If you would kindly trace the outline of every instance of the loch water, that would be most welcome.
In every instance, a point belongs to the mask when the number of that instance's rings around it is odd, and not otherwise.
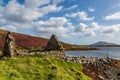
[[[82,51],[66,51],[66,56],[75,57],[76,56],[80,56],[93,57],[97,57],[102,58],[107,57],[107,56],[111,58],[118,59],[120,60],[120,47],[96,47],[100,49],[101,50],[96,50]]]

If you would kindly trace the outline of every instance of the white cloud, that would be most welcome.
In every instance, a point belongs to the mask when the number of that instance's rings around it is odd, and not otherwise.
[[[7,25],[0,28],[2,29],[12,31],[17,31],[17,28],[15,26],[11,25]]]
[[[9,2],[4,9],[4,13],[5,12],[9,14],[14,14],[18,15],[19,13],[19,9],[25,7],[23,6],[18,3],[17,2],[16,0],[12,0],[10,1]]]
[[[80,12],[79,12],[68,14],[64,15],[67,17],[76,18],[74,17],[79,17],[79,19],[85,21],[89,21],[94,19],[94,17],[88,17],[88,14],[86,12],[82,11]]]
[[[6,6],[2,7],[4,6],[0,6],[0,22],[1,20],[0,28],[8,29],[13,27],[14,31],[17,30],[28,29],[29,29],[33,26],[30,24],[35,23],[32,21],[39,19],[37,18],[43,17],[48,14],[51,13],[55,13],[60,11],[60,9],[61,11],[63,7],[62,6],[58,6],[54,4],[49,4],[50,3],[50,0],[26,0],[25,3],[26,4],[20,4],[15,0],[10,0]],[[48,4],[48,5],[42,7],[38,7],[45,4]],[[16,26],[16,29],[15,28]]]
[[[62,6],[57,7],[56,5],[49,5],[41,8],[37,8],[37,7],[33,9],[34,8],[29,8],[27,5],[27,7],[23,5],[21,5],[14,0],[12,0],[12,2],[11,0],[5,8],[3,12],[3,14],[4,18],[8,18],[6,19],[16,21],[18,20],[18,22],[24,21],[23,22],[27,21],[31,21],[40,17],[42,17],[47,14],[53,12],[57,12],[61,10],[62,8]],[[38,0],[35,0],[35,4],[36,2]],[[31,1],[33,2],[34,0]]]
[[[114,33],[116,33],[120,31],[120,24],[117,24],[115,25],[103,26],[100,31],[101,35],[108,36],[109,37],[114,35]]]
[[[39,8],[39,12],[43,14],[44,15],[45,15],[52,12],[60,12],[58,11],[62,10],[63,7],[61,6],[57,7],[56,5],[50,5],[43,7],[40,9]]]
[[[70,38],[69,34],[61,34],[60,37],[66,38]]]
[[[105,17],[106,20],[120,20],[120,12],[115,12],[117,13],[114,13]]]
[[[76,27],[75,32],[85,32],[92,31],[99,30],[100,27],[101,26],[97,24],[99,23],[93,22],[89,24],[80,23],[78,27]]]
[[[96,34],[96,30],[97,32],[100,28],[100,25],[97,24],[99,23],[93,22],[89,24],[80,23],[78,26],[78,28],[77,26],[72,34],[73,35],[78,35],[84,37],[88,37],[97,35]]]
[[[72,35],[85,37],[98,36],[105,36],[110,37],[114,36],[114,34],[119,32],[120,30],[120,24],[108,25],[109,26],[99,25],[99,24],[95,22],[91,22],[90,24],[80,23],[74,30],[71,34]]]
[[[72,10],[77,8],[78,6],[79,5],[74,5],[70,7],[65,9],[66,10]]]
[[[37,31],[37,33],[57,33],[55,34],[59,33],[63,33],[67,30],[63,27],[56,27],[58,28],[54,27],[37,27],[36,26],[35,31]]]
[[[31,7],[35,8],[45,4],[49,4],[51,0],[25,0],[25,5],[28,7],[30,7],[33,8]]]
[[[39,21],[35,23],[34,22],[35,29],[34,27],[35,32],[42,33],[63,33],[61,34],[68,32],[71,28],[73,26],[70,26],[71,25],[66,18],[62,17],[51,17],[49,20],[45,21]],[[64,26],[66,25],[70,25],[68,26]]]
[[[37,10],[39,9],[33,9],[35,10],[28,8],[26,8],[21,11],[24,11],[20,13],[24,14],[22,16],[25,20],[29,21],[30,19],[30,21],[38,18],[44,15]]]
[[[70,33],[70,36],[74,36],[87,37],[103,36],[108,37],[112,37],[116,34],[119,34],[120,28],[120,24],[108,25],[107,26],[98,24],[97,22],[92,22],[88,24],[82,23],[80,23],[76,28],[75,26],[74,31]]]
[[[45,21],[40,21],[33,23],[34,31],[36,35],[37,33],[40,37],[42,33],[42,36],[44,34],[45,36],[47,32],[47,36],[49,33],[49,35],[51,34],[55,34],[59,35],[59,37],[65,38],[69,38],[70,33],[69,35],[69,33],[73,32],[74,28],[72,25],[72,23],[71,23],[64,17],[52,17],[47,20]]]
[[[58,4],[64,1],[65,0],[52,0],[52,3],[57,5]]]
[[[100,26],[97,22],[93,22],[89,24],[87,28],[87,29],[92,30],[99,30],[101,26],[101,24]]]
[[[16,23],[24,23],[29,21],[33,21],[32,20],[37,18],[41,15],[40,14],[37,10],[38,9],[33,9],[25,7],[24,5],[20,5],[20,4],[15,1],[17,0],[12,0],[11,2],[10,0],[8,4],[5,8],[4,6],[4,10],[2,12],[2,17],[8,21],[12,21]]]
[[[88,11],[93,12],[95,11],[95,9],[91,7],[90,8],[89,6]]]

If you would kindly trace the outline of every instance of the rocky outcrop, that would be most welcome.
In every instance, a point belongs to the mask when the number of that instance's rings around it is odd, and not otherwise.
[[[3,51],[3,56],[10,57],[14,57],[16,52],[15,45],[15,40],[11,33],[12,32],[8,32],[5,40]]]

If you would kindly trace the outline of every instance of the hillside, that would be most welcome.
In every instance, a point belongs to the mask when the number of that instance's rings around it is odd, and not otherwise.
[[[82,72],[83,68],[81,64],[77,63],[69,62],[65,62],[64,60],[52,58],[37,58],[33,57],[31,58],[23,58],[9,59],[11,58],[7,59],[4,59],[0,60],[0,67],[1,65],[0,72],[1,72],[0,77],[1,80],[92,80],[92,79],[88,77]]]
[[[44,38],[31,36],[29,35],[22,34],[13,32],[12,35],[14,36],[15,40],[15,41],[17,48],[22,49],[40,49],[45,47],[48,41],[48,39]],[[0,48],[2,48],[4,44],[5,39],[7,32],[6,30],[1,30],[0,28]],[[64,48],[71,48],[72,46],[72,45],[64,43],[63,41],[62,43]]]

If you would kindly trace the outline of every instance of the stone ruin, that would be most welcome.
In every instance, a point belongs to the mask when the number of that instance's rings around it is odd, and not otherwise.
[[[53,34],[48,42],[46,47],[45,50],[45,56],[48,57],[65,57],[64,49],[61,43],[58,39],[56,35],[54,34]]]
[[[16,52],[15,45],[15,40],[11,33],[12,32],[8,32],[6,38],[5,37],[5,42],[3,50],[3,56],[10,57],[14,57]]]
[[[56,35],[54,34],[53,34],[48,42],[46,47],[45,50],[48,51],[53,51],[51,50],[56,51],[62,51],[63,49],[63,47],[60,41],[58,40]]]
[[[17,50],[16,51],[15,44],[15,40],[11,33],[12,32],[8,32],[5,39],[5,42],[3,50],[3,58],[4,56],[7,57],[23,57],[33,55],[37,53],[32,54],[27,51]],[[55,57],[64,58],[65,56],[64,49],[61,43],[57,38],[55,34],[53,34],[48,42],[46,47],[44,51],[45,52],[40,53],[44,56],[47,57]]]

